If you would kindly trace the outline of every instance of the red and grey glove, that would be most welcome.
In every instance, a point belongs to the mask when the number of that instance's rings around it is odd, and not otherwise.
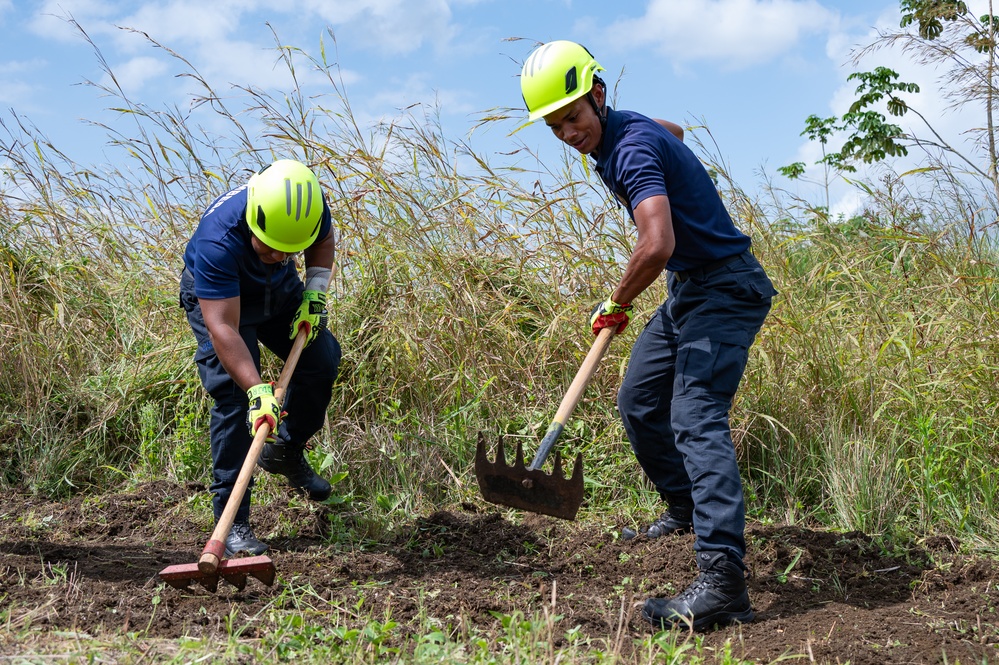
[[[606,301],[598,303],[594,306],[590,316],[590,324],[594,335],[598,334],[602,328],[615,327],[618,334],[625,330],[630,320],[630,314],[633,308],[632,304],[619,304],[608,298]]]
[[[249,407],[247,414],[247,425],[251,435],[255,437],[260,426],[266,422],[270,429],[266,441],[273,444],[276,440],[274,435],[278,427],[282,414],[273,391],[273,383],[261,383],[250,388],[247,392]]]
[[[302,325],[306,326],[306,347],[313,342],[322,330],[326,329],[328,324],[328,313],[326,303],[326,293],[319,291],[306,289],[303,293],[302,302],[292,321],[289,338],[294,339]]]

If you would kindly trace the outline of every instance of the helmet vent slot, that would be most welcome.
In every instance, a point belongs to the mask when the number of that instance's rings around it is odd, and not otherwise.
[[[292,217],[294,206],[294,219],[297,221],[302,220],[303,214],[302,208],[304,199],[305,208],[304,215],[307,219],[310,215],[313,199],[313,189],[311,183],[294,183],[289,179],[285,179],[286,209],[286,214],[289,218]]]
[[[577,70],[576,66],[572,66],[565,74],[565,93],[569,94],[576,90],[578,86]]]

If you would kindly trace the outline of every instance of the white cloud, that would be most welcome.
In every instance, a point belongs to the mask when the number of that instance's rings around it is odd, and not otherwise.
[[[28,25],[31,31],[41,37],[66,42],[77,41],[80,37],[79,31],[67,20],[72,18],[89,31],[96,26],[101,31],[106,31],[108,18],[115,12],[115,3],[102,0],[44,0],[36,10]]]
[[[676,63],[712,61],[732,69],[740,69],[771,60],[787,52],[807,34],[826,31],[835,16],[815,0],[686,0],[679,2],[672,0],[650,0],[644,16],[615,22],[607,28],[608,39],[620,49],[652,49]]]
[[[140,88],[150,77],[161,76],[165,70],[184,67],[179,63],[171,63],[169,54],[156,50],[141,33],[185,57],[213,85],[237,84],[264,88],[287,87],[292,81],[285,65],[279,61],[274,42],[249,42],[243,31],[259,34],[267,21],[283,44],[296,45],[311,53],[314,45],[300,43],[304,39],[318,39],[327,25],[350,31],[351,42],[385,54],[406,54],[428,44],[441,50],[456,30],[450,23],[451,13],[448,0],[304,0],[294,5],[270,5],[265,13],[257,11],[265,4],[259,0],[174,0],[136,3],[119,0],[45,0],[32,20],[32,30],[41,36],[68,42],[81,39],[79,33],[66,19],[71,16],[87,31],[111,63],[128,55],[145,57],[128,61],[126,65],[111,64],[116,77]],[[300,60],[296,72],[300,84],[322,83],[323,75]],[[355,71],[343,70],[337,73],[347,84],[360,78]],[[400,63],[399,72],[409,69],[408,63]],[[157,57],[163,64],[153,65]]]
[[[134,53],[149,44],[132,30],[144,32],[166,46],[221,40],[237,30],[241,16],[254,9],[257,3],[251,1],[215,0],[211,2],[191,0],[174,0],[167,2],[112,2],[104,0],[46,0],[35,12],[28,26],[34,33],[44,38],[68,42],[79,39],[79,32],[67,19],[74,19],[93,38],[104,37],[112,40],[116,48]]]
[[[841,182],[836,184],[831,194],[834,198],[830,203],[830,207],[829,214],[831,219],[836,220],[842,218],[847,219],[861,212],[864,208],[868,201],[867,195],[863,192],[853,187],[846,188],[845,192]]]
[[[856,99],[858,81],[846,81],[851,72],[871,71],[880,65],[899,73],[898,81],[916,83],[920,89],[920,93],[900,94],[910,106],[924,116],[940,136],[955,149],[975,161],[979,147],[967,133],[969,128],[984,126],[984,114],[980,104],[954,109],[944,93],[950,82],[947,69],[920,64],[911,53],[906,53],[898,48],[881,48],[854,62],[854,52],[877,41],[879,34],[899,32],[901,15],[898,6],[892,6],[880,15],[874,25],[853,33],[839,32],[831,35],[827,45],[827,56],[840,67],[842,80],[829,99],[828,115],[842,116]],[[863,196],[837,178],[833,184],[832,213],[850,214],[862,208]],[[803,140],[796,158],[806,164],[806,179],[812,182],[822,182],[823,166],[814,163],[822,156],[820,143]],[[874,109],[886,114],[888,121],[900,125],[904,131],[926,139],[936,140],[931,131],[915,113],[911,112],[900,118],[888,115],[883,105]],[[910,148],[908,157],[890,158],[886,163],[898,174],[925,164],[926,156],[919,148]],[[856,164],[859,173],[846,175],[854,180],[876,180],[884,166]],[[972,0],[968,2],[970,15],[977,17],[988,12],[987,0]],[[844,133],[829,138],[828,150],[837,151],[847,137]]]
[[[251,85],[257,88],[272,88],[285,89],[291,87],[292,79],[285,64],[279,61],[279,55],[272,46],[240,41],[219,42],[214,46],[205,43],[200,46],[199,72],[215,81],[221,80],[238,85]],[[311,78],[309,69],[303,67],[295,70],[300,83]]]
[[[35,57],[34,59],[23,61],[0,61],[0,76],[6,76],[14,74],[20,74],[29,73],[38,70],[44,66],[45,62]]]
[[[116,81],[126,94],[135,94],[144,88],[148,83],[162,75],[167,71],[166,65],[158,59],[150,57],[135,57],[122,64],[116,65],[113,69]],[[105,74],[103,85],[111,85],[109,77]]]
[[[388,108],[393,109],[390,117],[396,117],[405,113],[395,113],[416,104],[438,105],[448,114],[455,115],[472,113],[479,110],[469,102],[470,93],[464,91],[438,88],[426,74],[414,74],[399,82],[399,84],[384,88],[381,92],[376,94],[365,100],[364,105],[373,108],[383,109]]]
[[[355,39],[368,42],[379,51],[392,54],[410,53],[427,43],[439,48],[453,37],[455,28],[451,24],[451,11],[447,0],[424,0],[417,2],[406,0],[304,0],[302,6],[313,11],[334,27],[348,25]]]
[[[909,104],[911,108],[926,118],[935,131],[956,149],[966,152],[973,151],[975,147],[965,133],[970,127],[983,125],[984,117],[981,106],[974,103],[955,109],[945,95],[950,79],[946,67],[939,67],[918,63],[914,53],[906,53],[896,47],[886,47],[868,54],[855,64],[851,62],[844,70],[844,78],[851,72],[870,71],[879,66],[888,67],[899,74],[897,81],[917,84],[921,92],[900,94]],[[876,27],[855,41],[861,45],[873,44],[877,39],[879,33],[899,31],[900,14],[896,9],[881,16]],[[856,98],[857,81],[844,81],[831,97],[830,110],[837,115],[845,113]],[[911,133],[926,138],[932,138],[931,132],[915,113],[911,112],[900,118],[887,116],[889,120]],[[910,162],[920,157],[910,150]],[[973,11],[975,2],[968,4]],[[885,108],[876,109],[886,114]],[[845,52],[841,60],[848,59]]]
[[[16,106],[20,112],[33,111],[37,110],[41,105],[32,101],[38,92],[43,90],[43,85],[37,80],[37,74],[45,68],[45,61],[39,58],[34,58],[30,60],[14,61],[0,61],[0,105],[7,106]]]
[[[23,112],[36,110],[39,106],[26,101],[31,99],[37,90],[37,87],[20,80],[7,81],[0,72],[0,105],[7,106],[16,105],[19,112]]]
[[[129,27],[149,34],[159,42],[168,45],[178,43],[205,43],[222,40],[237,31],[242,11],[246,9],[248,3],[221,2],[217,0],[211,2],[203,1],[178,0],[163,4],[145,3],[133,14],[115,19],[116,24]]]

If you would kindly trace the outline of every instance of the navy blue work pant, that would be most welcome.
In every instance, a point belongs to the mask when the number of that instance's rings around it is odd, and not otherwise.
[[[198,300],[193,292],[193,281],[186,271],[181,281],[181,303],[198,344],[195,360],[202,384],[214,401],[210,421],[210,432],[213,480],[210,490],[213,494],[213,509],[217,520],[225,507],[252,442],[247,423],[248,398],[245,391],[236,384],[223,367],[212,345]],[[326,330],[303,350],[285,395],[284,409],[287,413],[280,426],[278,436],[290,447],[302,447],[323,426],[341,356],[341,347],[330,331]],[[283,360],[287,359],[294,341],[289,336],[291,322],[301,301],[300,296],[279,304],[273,316],[267,317],[260,312],[241,312],[240,334],[260,371],[260,342]],[[251,485],[243,497],[235,520],[243,521],[249,518]]]
[[[745,554],[745,508],[741,480],[729,424],[729,411],[747,364],[748,350],[770,309],[776,290],[755,257],[748,251],[726,265],[715,269],[668,274],[668,298],[637,337],[618,397],[618,409],[637,460],[664,500],[671,504],[693,505],[693,522],[697,551],[723,551],[740,565]]]

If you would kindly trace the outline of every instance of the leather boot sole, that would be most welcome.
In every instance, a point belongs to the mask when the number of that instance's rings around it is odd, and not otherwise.
[[[749,623],[756,617],[751,608],[733,611],[721,610],[697,617],[691,622],[689,617],[681,616],[671,611],[668,617],[662,615],[665,608],[655,608],[654,599],[648,599],[644,605],[642,611],[642,617],[656,628],[667,630],[673,627],[690,627],[697,632],[717,626],[722,627],[735,623]]]

